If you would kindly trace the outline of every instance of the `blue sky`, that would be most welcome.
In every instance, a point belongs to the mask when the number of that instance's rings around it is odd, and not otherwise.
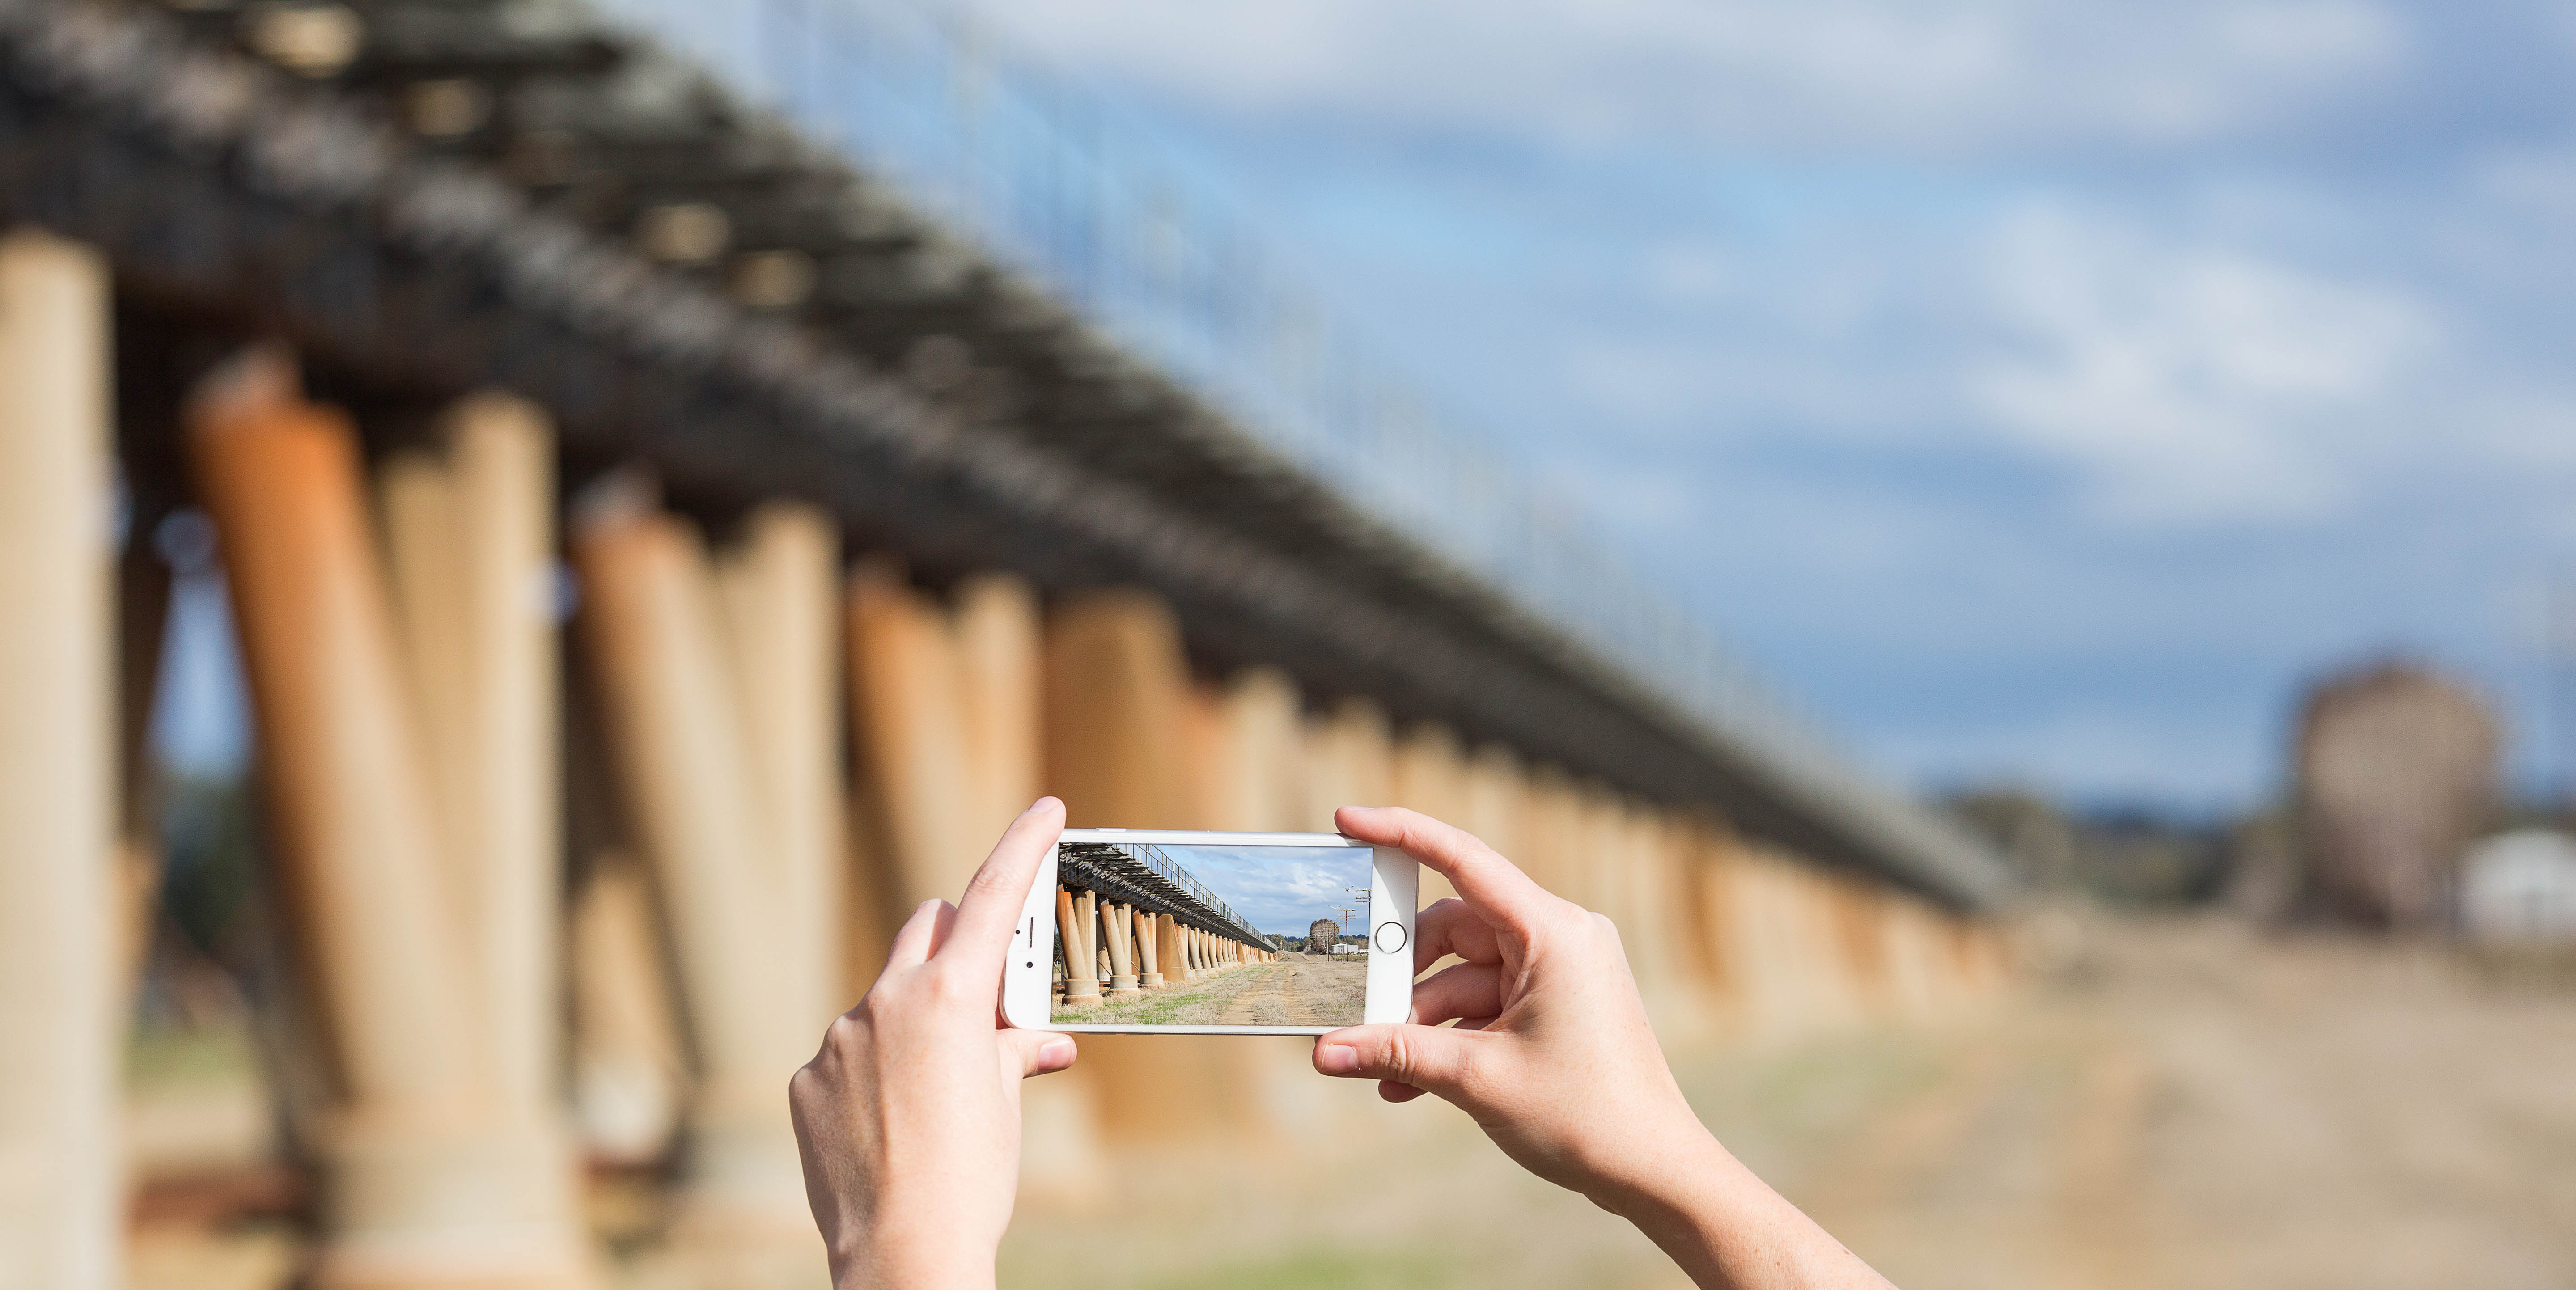
[[[1207,888],[1264,932],[1301,934],[1316,918],[1334,918],[1336,907],[1365,908],[1362,898],[1346,894],[1349,888],[1365,893],[1370,885],[1371,852],[1363,848],[1165,846],[1161,848],[1198,878]]]
[[[2505,707],[2526,776],[2576,761],[2544,740],[2544,606],[2576,558],[2576,12],[2563,5],[2302,0],[2126,6],[2090,0],[1538,0],[1506,7],[1452,0],[1014,0],[977,9],[1001,40],[1103,92],[1231,187],[1338,308],[1468,424],[1590,509],[1656,576],[1882,770],[1924,787],[2009,779],[2090,800],[2231,808],[2272,790],[2295,687],[2326,668],[2396,650],[2449,664]]]

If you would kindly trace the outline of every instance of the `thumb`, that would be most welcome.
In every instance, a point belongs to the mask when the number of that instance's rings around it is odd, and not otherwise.
[[[1474,1045],[1492,1038],[1482,1032],[1409,1024],[1381,1024],[1342,1029],[1319,1038],[1313,1058],[1315,1068],[1325,1075],[1394,1081],[1453,1099],[1465,1080]]]
[[[1014,1072],[1024,1078],[1060,1071],[1073,1065],[1078,1054],[1074,1040],[1066,1034],[1021,1030],[1001,1030],[999,1034],[1002,1067],[1006,1075]]]

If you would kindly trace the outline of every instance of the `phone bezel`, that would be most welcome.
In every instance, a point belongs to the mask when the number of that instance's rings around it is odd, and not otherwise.
[[[1404,1021],[1410,1017],[1413,976],[1413,940],[1419,882],[1417,862],[1398,849],[1377,846],[1333,833],[1287,833],[1088,828],[1064,830],[1058,842],[1129,842],[1168,845],[1336,847],[1371,851],[1371,912],[1363,1025]],[[1003,979],[1002,1011],[1005,1022],[1015,1028],[1087,1034],[1200,1035],[1322,1035],[1343,1027],[1203,1026],[1146,1026],[1092,1023],[1058,1023],[1050,1020],[1058,849],[1051,846],[1028,892]],[[1385,931],[1391,923],[1401,934],[1391,936]]]

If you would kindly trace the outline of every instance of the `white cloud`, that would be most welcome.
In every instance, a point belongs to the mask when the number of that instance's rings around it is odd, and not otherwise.
[[[1321,111],[1411,128],[1461,129],[1556,141],[1640,135],[1696,137],[1765,147],[1801,141],[1974,151],[2018,140],[2123,140],[2159,146],[2268,131],[2368,93],[2404,64],[2407,25],[2394,9],[2372,0],[2300,0],[2256,5],[2205,0],[2150,6],[2056,0],[1814,0],[1799,4],[1727,0],[1560,0],[1501,6],[1469,0],[1316,0],[1284,5],[1245,0],[1017,0],[983,5],[987,20],[1052,61],[1238,111],[1283,115]]]
[[[2021,342],[2014,352],[1986,356],[1965,373],[1969,401],[2022,444],[2082,471],[2099,511],[2116,519],[2150,522],[2313,518],[2351,500],[2385,426],[2378,409],[2439,340],[2440,330],[2427,309],[2383,289],[2337,281],[2230,249],[2168,245],[2047,206],[2008,219],[1997,236],[1991,278],[1998,321]]]
[[[1332,917],[1336,907],[1359,905],[1361,898],[1352,889],[1365,892],[1370,882],[1370,852],[1348,848],[1167,846],[1162,849],[1230,907],[1264,931],[1302,931],[1317,917]]]

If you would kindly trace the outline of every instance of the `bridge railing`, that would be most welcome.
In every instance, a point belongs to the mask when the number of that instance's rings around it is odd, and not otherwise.
[[[1151,844],[1113,844],[1113,848],[1143,863],[1235,928],[1250,933],[1252,939],[1263,944],[1268,944],[1268,936],[1207,888],[1184,866],[1159,847]]]
[[[1536,617],[1793,780],[1795,787],[1914,849],[1955,856],[1962,843],[1946,826],[1864,778],[1818,728],[1619,557],[1575,508],[1470,443],[1321,306],[1213,185],[1154,147],[1096,98],[1001,56],[965,15],[914,0],[595,0],[603,9],[705,66],[736,93],[848,152],[865,171],[891,183],[926,213],[970,234],[990,255],[1037,280],[1097,326],[1230,414],[1242,430],[1309,470],[1372,515],[1509,593]]]

